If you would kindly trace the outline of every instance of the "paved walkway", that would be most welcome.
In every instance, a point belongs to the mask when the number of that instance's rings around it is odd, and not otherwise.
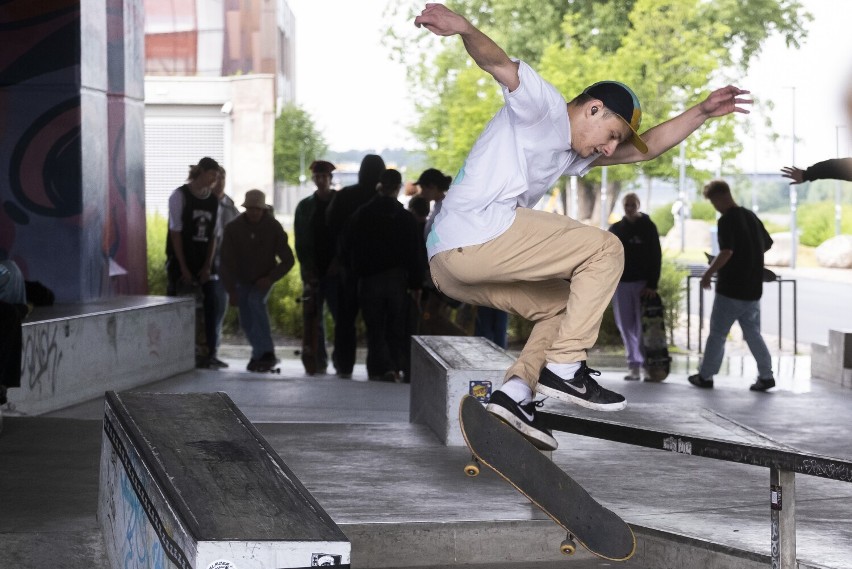
[[[258,428],[352,540],[354,567],[444,566],[475,563],[558,561],[559,530],[504,482],[487,472],[476,479],[468,479],[461,472],[470,455],[462,448],[442,447],[426,427],[408,424],[409,386],[366,381],[364,365],[357,365],[354,381],[305,377],[298,359],[284,360],[281,375],[258,375],[239,371],[246,361],[235,358],[240,349],[230,350],[230,371],[194,371],[137,389],[167,393],[225,391]],[[603,503],[624,517],[648,541],[656,530],[683,537],[683,549],[709,542],[723,548],[766,555],[769,549],[768,473],[766,469],[667,453],[559,433],[560,448],[552,458]],[[101,398],[39,418],[6,417],[0,445],[0,567],[103,567],[96,514],[102,402]],[[852,392],[807,377],[805,362],[800,357],[788,371],[779,374],[779,389],[762,395],[746,390],[754,375],[729,368],[712,391],[699,390],[686,383],[687,361],[678,358],[671,379],[661,384],[623,382],[620,371],[604,371],[602,383],[627,395],[632,414],[651,408],[686,414],[709,407],[799,449],[841,457],[851,458]],[[799,558],[805,567],[849,567],[852,551],[852,484],[797,476]],[[607,566],[584,555],[572,557],[566,565],[582,568]],[[632,559],[624,567],[645,567]]]

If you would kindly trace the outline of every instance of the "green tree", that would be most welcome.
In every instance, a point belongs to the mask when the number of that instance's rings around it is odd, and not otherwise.
[[[793,47],[805,36],[804,26],[809,19],[798,0],[601,0],[594,2],[566,2],[559,0],[458,0],[447,5],[461,13],[511,54],[528,62],[570,99],[592,82],[613,77],[632,86],[643,103],[643,128],[649,128],[706,98],[709,85],[720,86],[741,78],[767,38],[779,34]],[[413,133],[422,142],[433,165],[448,171],[457,171],[478,134],[502,102],[498,85],[472,63],[458,39],[436,38],[424,30],[394,25],[385,40],[395,51],[395,56],[407,64],[421,119]],[[692,166],[711,157],[729,161],[741,150],[734,136],[734,116],[713,120],[687,140],[688,175],[699,180],[709,179],[709,173]],[[580,218],[594,218],[600,177],[597,170],[580,181]],[[643,163],[638,171],[650,177],[676,178],[678,148],[651,162]],[[617,195],[624,183],[635,178],[637,166],[621,166],[608,169],[610,208],[617,202]],[[405,15],[390,3],[393,21],[414,17],[414,10]]]
[[[304,172],[313,160],[320,158],[327,152],[327,145],[322,133],[318,131],[310,114],[299,106],[293,104],[289,104],[283,108],[280,116],[275,120],[275,135],[273,155],[275,180],[295,184],[300,182],[299,178]]]

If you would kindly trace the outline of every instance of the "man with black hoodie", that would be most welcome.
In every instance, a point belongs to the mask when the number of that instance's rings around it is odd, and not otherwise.
[[[392,168],[383,172],[374,197],[353,214],[345,229],[342,241],[341,256],[346,264],[347,273],[357,278],[358,300],[367,330],[368,347],[367,368],[369,379],[396,382],[408,377],[408,340],[405,330],[407,306],[406,292],[410,289],[416,295],[421,289],[425,271],[420,258],[422,237],[418,232],[416,221],[397,199],[402,182],[401,174]]]
[[[355,321],[358,313],[357,278],[346,269],[340,259],[341,239],[346,223],[355,211],[375,196],[380,177],[385,170],[385,164],[381,156],[370,154],[362,159],[358,177],[358,184],[346,187],[337,192],[326,210],[326,220],[331,242],[336,244],[337,256],[332,260],[327,274],[331,275],[340,274],[340,286],[338,290],[338,316],[335,325],[333,363],[338,376],[350,380],[355,361],[356,347]]]
[[[640,380],[640,370],[644,365],[644,358],[641,347],[642,336],[641,317],[641,299],[655,296],[661,270],[662,253],[657,229],[650,217],[639,211],[640,201],[637,194],[630,192],[622,200],[625,214],[622,220],[612,225],[608,230],[618,237],[624,248],[625,263],[623,272],[613,297],[613,308],[615,320],[624,342],[629,371],[624,380]]]

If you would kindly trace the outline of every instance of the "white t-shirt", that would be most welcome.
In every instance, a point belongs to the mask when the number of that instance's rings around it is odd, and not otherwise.
[[[512,93],[503,85],[505,103],[481,133],[444,199],[427,238],[428,257],[449,249],[483,243],[495,238],[507,230],[514,221],[516,207],[532,208],[563,174],[583,176],[599,154],[583,158],[571,149],[571,134],[566,101],[560,93],[522,60],[519,66],[520,85]]]

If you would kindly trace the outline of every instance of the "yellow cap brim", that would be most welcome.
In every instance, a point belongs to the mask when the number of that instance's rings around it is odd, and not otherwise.
[[[636,131],[624,118],[617,114],[616,115],[630,130],[632,134],[628,141],[632,143],[635,148],[641,152],[639,153],[645,154],[648,152],[648,148],[645,142]]]

